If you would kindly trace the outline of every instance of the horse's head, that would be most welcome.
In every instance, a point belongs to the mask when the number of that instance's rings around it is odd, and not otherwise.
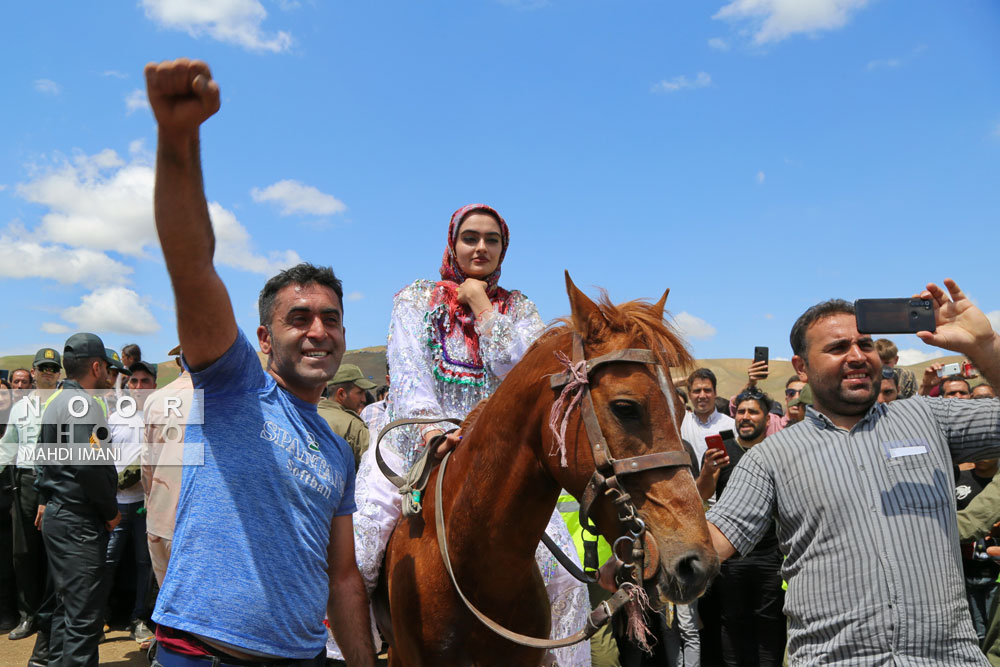
[[[549,338],[557,351],[572,358],[571,341],[578,335],[584,357],[591,362],[623,350],[632,350],[622,359],[613,356],[589,370],[577,365],[575,386],[554,388],[553,430],[546,429],[542,445],[548,448],[545,464],[558,483],[584,501],[589,488],[607,478],[621,493],[599,489],[588,512],[602,534],[612,544],[640,523],[619,518],[629,504],[612,502],[626,493],[645,527],[643,577],[652,600],[663,598],[676,602],[688,602],[699,596],[716,573],[720,563],[710,539],[701,501],[691,472],[678,429],[685,411],[669,379],[669,367],[689,365],[691,358],[680,339],[663,320],[666,292],[658,303],[631,302],[615,306],[604,297],[596,304],[575,287],[567,273],[566,278],[572,313],[570,329],[555,330]],[[573,392],[582,393],[581,380],[585,376],[599,431],[596,438],[592,422],[590,432],[585,424],[587,397],[573,404]],[[626,561],[633,555],[628,539],[619,542],[618,556]],[[567,420],[564,442],[558,435],[564,414]],[[617,475],[610,465],[619,462]],[[592,440],[604,440],[592,449]],[[569,372],[572,361],[561,370]]]

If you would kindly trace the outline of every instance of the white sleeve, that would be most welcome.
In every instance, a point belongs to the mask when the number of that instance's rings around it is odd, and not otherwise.
[[[435,391],[432,351],[428,343],[427,307],[433,284],[418,282],[404,289],[396,296],[391,318],[387,348],[387,360],[391,376],[389,401],[394,407],[394,418],[427,417],[445,416],[445,412]]]
[[[480,353],[485,367],[498,378],[503,378],[520,360],[545,327],[533,302],[519,292],[512,292],[511,306],[506,314],[494,312],[476,323],[476,329],[480,336]]]

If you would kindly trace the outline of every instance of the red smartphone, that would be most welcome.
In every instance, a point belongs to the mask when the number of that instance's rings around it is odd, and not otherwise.
[[[706,441],[707,449],[716,449],[720,450],[725,451],[725,447],[723,439],[721,435],[714,434],[706,436],[705,441]]]

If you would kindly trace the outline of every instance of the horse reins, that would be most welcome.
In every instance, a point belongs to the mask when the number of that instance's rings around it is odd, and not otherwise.
[[[485,625],[499,635],[513,642],[534,648],[549,649],[566,647],[590,638],[621,608],[632,599],[631,587],[641,589],[646,576],[644,571],[646,527],[631,499],[619,482],[619,478],[654,469],[691,466],[691,457],[686,451],[662,452],[615,460],[611,455],[596,415],[588,381],[577,382],[575,390],[581,392],[579,403],[582,418],[595,462],[595,470],[581,497],[579,515],[581,527],[588,527],[590,508],[600,495],[607,495],[618,508],[618,520],[625,526],[625,533],[615,541],[612,547],[613,553],[622,563],[614,576],[619,587],[615,594],[592,611],[584,628],[573,635],[562,639],[539,639],[508,630],[479,611],[463,594],[454,574],[449,556],[442,500],[444,475],[451,451],[442,460],[436,483],[435,515],[437,539],[445,566],[457,594],[469,610]],[[655,367],[659,386],[669,404],[675,399],[666,375],[651,350],[634,348],[619,350],[588,361],[585,356],[582,336],[573,332],[573,365],[582,370],[586,380],[600,366],[611,363],[644,363]],[[579,376],[571,366],[567,371],[551,377],[550,384],[553,389],[561,389]],[[597,570],[596,541],[585,541],[585,569]],[[631,547],[627,553],[619,553],[622,545]],[[649,575],[655,574],[655,564]]]

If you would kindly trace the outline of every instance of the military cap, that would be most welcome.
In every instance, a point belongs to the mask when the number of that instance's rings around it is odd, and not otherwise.
[[[377,385],[365,378],[361,370],[357,365],[351,364],[342,364],[334,377],[329,384],[334,385],[348,382],[352,382],[361,389],[368,390],[375,388]]]
[[[111,363],[111,359],[108,356],[108,350],[104,345],[103,341],[96,334],[88,333],[75,333],[65,343],[63,354],[64,358],[82,359],[89,358],[101,358]]]
[[[157,365],[152,363],[140,360],[132,364],[128,369],[130,375],[137,371],[144,371],[150,374],[155,379],[157,376]]]
[[[49,364],[57,366],[61,366],[61,358],[59,353],[55,349],[49,348],[41,348],[36,354],[32,365],[34,369],[42,365]]]
[[[110,348],[106,348],[106,354],[109,362],[112,368],[117,371],[126,375],[131,375],[131,372],[125,368],[117,352]]]

